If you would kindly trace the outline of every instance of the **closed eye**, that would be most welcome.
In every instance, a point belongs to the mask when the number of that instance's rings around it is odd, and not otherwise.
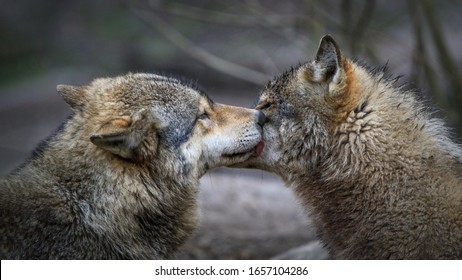
[[[199,115],[198,119],[205,120],[205,119],[209,119],[209,114],[208,116],[207,112],[202,113],[201,115]]]
[[[269,102],[267,102],[260,106],[259,107],[258,105],[256,109],[260,110],[264,110],[269,108],[272,104]]]

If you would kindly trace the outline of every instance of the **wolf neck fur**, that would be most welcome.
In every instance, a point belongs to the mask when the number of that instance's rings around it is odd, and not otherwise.
[[[461,178],[453,174],[462,174],[462,149],[451,141],[437,119],[433,119],[415,99],[412,93],[407,93],[400,89],[396,89],[393,83],[379,79],[360,82],[365,86],[354,109],[346,113],[341,123],[329,133],[327,146],[332,148],[326,149],[324,145],[310,147],[294,144],[294,147],[317,149],[317,151],[301,151],[297,153],[317,155],[307,165],[292,169],[292,174],[285,176],[286,181],[294,188],[317,225],[319,235],[332,247],[336,247],[336,253],[349,246],[350,237],[361,235],[372,238],[378,228],[393,228],[393,215],[400,213],[399,204],[404,202],[415,208],[425,202],[428,209],[451,209],[461,211],[461,191],[449,186],[452,184],[441,185],[437,182],[432,182],[436,189],[430,193],[419,191],[419,186],[429,180],[428,172],[437,172],[441,178],[451,176],[451,181],[460,183]],[[358,227],[372,232],[357,232]],[[447,167],[448,159],[454,163]],[[396,106],[392,111],[386,106]],[[404,166],[414,166],[411,171]],[[432,195],[436,197],[443,201],[436,201]],[[310,140],[315,144],[322,141]],[[369,102],[369,98],[374,98],[374,102]],[[390,94],[400,95],[392,98]],[[427,253],[431,256],[431,248]],[[389,257],[405,257],[391,255]],[[306,135],[316,135],[314,132]],[[334,257],[349,257],[340,255]],[[364,254],[364,258],[371,257]],[[356,237],[350,240],[361,239]],[[339,234],[343,236],[332,237]]]
[[[59,182],[59,185],[49,185],[48,188],[54,188],[62,203],[71,209],[69,219],[76,219],[80,221],[79,225],[86,229],[76,229],[85,232],[91,231],[103,238],[112,239],[118,244],[121,258],[167,258],[166,254],[182,244],[184,240],[195,228],[197,206],[190,201],[196,201],[198,178],[191,180],[190,174],[183,174],[186,170],[181,166],[175,166],[176,175],[158,171],[160,168],[148,162],[137,163],[129,162],[97,147],[89,142],[89,136],[82,132],[79,124],[75,122],[70,126],[70,121],[59,134],[54,136],[37,156],[15,175],[20,177],[24,173],[46,173],[43,177],[55,177],[51,182]],[[59,170],[43,170],[42,166],[61,166]],[[123,249],[124,244],[138,244],[139,248]],[[94,182],[92,186],[82,188],[78,182]],[[150,248],[151,243],[163,244],[164,248]],[[134,256],[125,256],[123,252],[135,252],[139,254]],[[170,220],[165,220],[165,215],[169,216]],[[104,202],[98,199],[105,196]],[[134,238],[136,242],[128,242]],[[166,161],[165,164],[175,164]]]

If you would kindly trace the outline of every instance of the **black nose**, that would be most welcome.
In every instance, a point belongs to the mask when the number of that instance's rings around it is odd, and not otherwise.
[[[261,111],[257,111],[257,120],[259,125],[262,126],[263,126],[266,121],[266,116]]]

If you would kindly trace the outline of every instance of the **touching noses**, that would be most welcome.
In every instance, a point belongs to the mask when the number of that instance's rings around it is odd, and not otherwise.
[[[261,111],[257,111],[257,121],[260,126],[263,127],[263,126],[266,121],[266,116]]]

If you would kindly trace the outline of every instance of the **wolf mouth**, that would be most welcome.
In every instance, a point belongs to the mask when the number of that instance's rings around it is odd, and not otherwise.
[[[251,149],[248,150],[243,152],[228,154],[223,154],[223,157],[231,158],[243,156],[248,155],[251,153],[251,156],[255,156],[255,157],[259,156],[262,152],[265,144],[263,139],[261,140],[260,140],[258,144]]]
[[[252,151],[253,151],[253,149],[248,151],[238,153],[228,154],[224,154],[221,156],[225,157],[230,158],[238,157],[246,155]]]

